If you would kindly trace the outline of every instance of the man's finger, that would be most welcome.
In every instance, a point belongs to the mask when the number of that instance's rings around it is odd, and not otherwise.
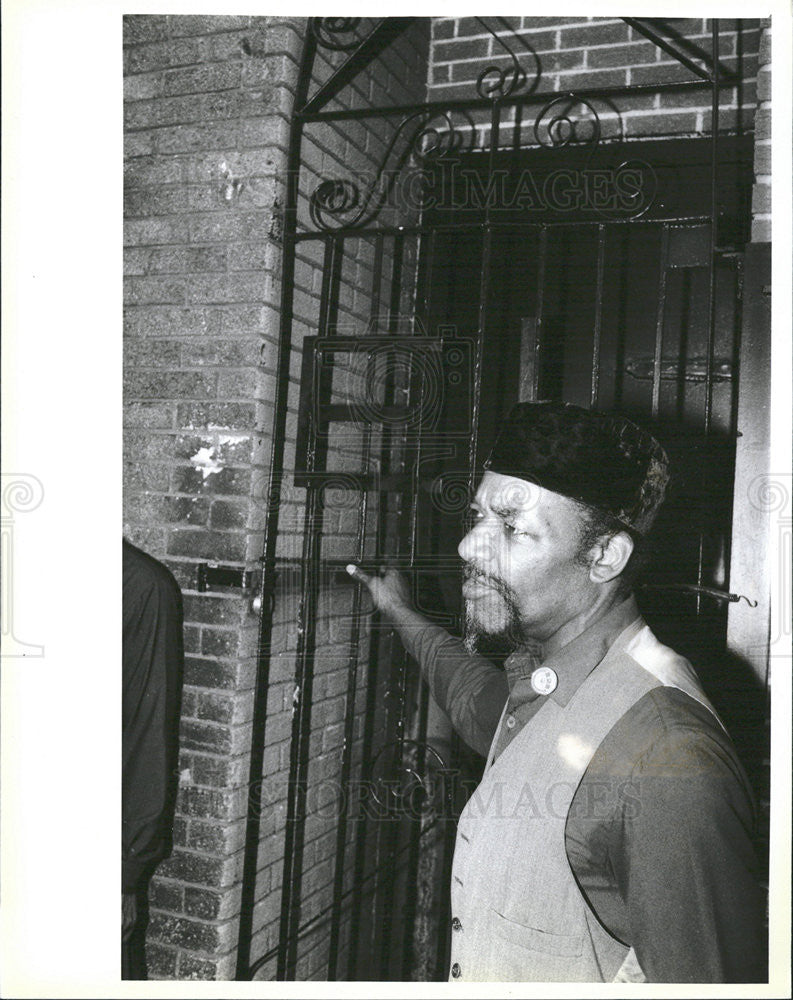
[[[367,584],[369,583],[371,578],[359,567],[353,564],[347,564],[345,568],[347,573],[352,577],[362,583]]]

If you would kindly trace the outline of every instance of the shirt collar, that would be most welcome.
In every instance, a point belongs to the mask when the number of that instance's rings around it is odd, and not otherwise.
[[[510,702],[519,703],[533,699],[538,696],[531,686],[530,679],[531,673],[540,665],[553,669],[558,679],[557,687],[550,695],[562,708],[566,705],[583,682],[601,661],[623,633],[630,629],[630,637],[642,624],[635,598],[631,595],[545,660],[542,655],[541,643],[530,642],[511,654],[504,664],[510,691]]]

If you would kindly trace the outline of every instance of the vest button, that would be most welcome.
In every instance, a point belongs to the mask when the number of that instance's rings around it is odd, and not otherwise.
[[[452,920],[452,929],[455,931],[459,931],[463,928],[460,919],[456,915]]]
[[[530,680],[532,689],[539,695],[549,695],[556,689],[558,682],[558,678],[556,673],[551,667],[539,667],[532,672]]]
[[[506,725],[508,729],[513,729],[516,724],[516,720],[513,714],[509,714],[506,718]]]
[[[459,963],[455,962],[452,966],[451,971],[452,977],[456,979],[460,977],[461,973],[461,969]]]

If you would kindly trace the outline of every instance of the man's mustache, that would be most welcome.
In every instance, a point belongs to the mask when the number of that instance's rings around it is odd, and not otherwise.
[[[463,564],[463,576],[465,582],[473,581],[491,586],[495,590],[504,598],[512,600],[514,599],[513,591],[501,578],[485,572],[481,570],[472,563],[468,562]]]

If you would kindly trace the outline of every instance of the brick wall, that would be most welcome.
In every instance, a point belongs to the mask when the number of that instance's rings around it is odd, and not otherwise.
[[[150,978],[221,979],[233,976],[238,922],[258,623],[247,596],[231,589],[197,593],[197,565],[207,560],[235,568],[253,568],[261,554],[279,327],[280,234],[287,131],[306,21],[268,17],[135,15],[125,18],[125,441],[124,530],[128,538],[164,561],[175,574],[185,597],[186,669],[181,730],[180,783],[172,857],[160,866],[151,884],[148,954]],[[267,808],[263,818],[252,953],[253,960],[277,943],[297,637],[297,576],[285,570],[281,575],[275,604],[264,773]],[[310,782],[337,774],[343,734],[351,588],[327,587],[321,595],[313,701]],[[356,125],[317,128],[305,135],[300,220],[306,220],[307,196],[324,176],[373,175],[389,136]],[[340,95],[334,106],[360,106],[388,91],[392,99],[415,100],[424,96],[429,25],[420,22],[374,70]],[[297,257],[285,469],[293,470],[302,338],[317,333],[322,247],[304,243]],[[327,907],[333,875],[335,817],[308,817],[301,920]],[[346,332],[366,332],[374,246],[363,240],[347,246],[341,263],[338,325]],[[301,556],[305,494],[287,477],[281,488],[278,557],[296,566]],[[354,557],[355,512],[342,494],[329,500],[321,549],[325,557]],[[327,931],[302,940],[298,979],[325,978]],[[331,450],[329,467],[351,468],[361,445],[348,435]],[[327,77],[345,54],[319,52],[316,81]],[[356,766],[360,765],[363,700],[357,705]],[[405,253],[405,294],[409,295],[415,251]],[[273,963],[262,968],[261,978],[274,977]],[[384,271],[391,266],[391,250],[385,248]]]
[[[276,322],[280,188],[290,94],[286,86],[298,41],[295,25],[275,18],[150,16],[128,16],[124,22],[126,173],[125,440],[124,533],[169,566],[184,592],[186,665],[181,737],[180,784],[172,857],[161,865],[151,886],[148,955],[151,978],[227,978],[233,974],[243,837],[257,623],[246,599],[233,592],[198,594],[197,563],[210,560],[238,568],[253,565],[260,554],[261,505],[257,500],[268,452]]]
[[[752,242],[770,242],[771,238],[771,41],[771,22],[768,18],[762,22],[759,49],[757,88],[757,96],[758,100],[755,121],[755,152],[754,165],[755,181],[752,203]]]
[[[619,18],[551,17],[485,17],[486,24],[509,44],[538,92],[566,92],[584,89],[663,84],[693,79],[692,73]],[[710,130],[710,92],[708,87],[690,92],[620,95],[611,107],[604,101],[595,102],[606,140],[701,134]],[[477,76],[486,64],[509,69],[511,58],[477,17],[433,18],[431,57],[430,96],[434,99],[469,97],[474,93]],[[725,69],[741,71],[743,84],[721,89],[720,129],[751,128],[754,113],[759,31],[758,20],[720,20],[720,62]],[[688,53],[700,51],[710,58],[711,44],[708,19],[664,19],[666,37],[679,37]],[[502,123],[502,142],[514,140],[515,112],[508,112]],[[522,144],[533,144],[533,117],[529,108],[528,122],[520,122]],[[476,125],[484,141],[488,133],[485,112],[476,118]],[[518,34],[518,40],[511,39],[508,28]]]

